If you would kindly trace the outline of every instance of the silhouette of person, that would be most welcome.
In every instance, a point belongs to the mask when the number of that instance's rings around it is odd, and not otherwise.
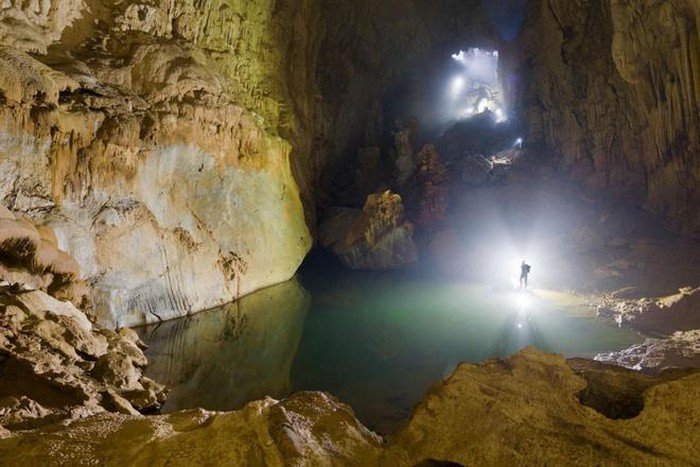
[[[526,264],[525,260],[523,260],[521,264],[520,286],[520,288],[527,288],[527,285],[528,275],[530,271],[531,267],[530,265]]]

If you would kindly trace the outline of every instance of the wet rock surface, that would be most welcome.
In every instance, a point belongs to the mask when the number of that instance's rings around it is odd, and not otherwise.
[[[647,338],[644,343],[632,346],[619,352],[607,352],[596,355],[595,360],[606,363],[611,363],[638,370],[655,373],[664,368],[684,368],[689,367],[700,368],[700,329],[690,331],[678,331],[666,338]]]
[[[684,367],[700,367],[700,289],[687,287],[672,295],[655,299],[649,298],[626,299],[613,296],[597,297],[592,300],[599,318],[613,321],[622,326],[629,326],[651,336],[642,343],[618,352],[610,352],[598,354],[596,360],[608,363],[612,363],[647,372],[657,372],[665,368]]]

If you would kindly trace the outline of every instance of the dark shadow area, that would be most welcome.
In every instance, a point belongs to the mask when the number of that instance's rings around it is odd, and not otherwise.
[[[644,393],[649,389],[659,384],[674,380],[700,371],[696,369],[673,369],[664,371],[657,376],[651,376],[632,370],[616,366],[607,365],[583,359],[570,359],[568,363],[575,372],[587,381],[587,387],[578,393],[579,400],[582,404],[593,409],[611,419],[630,419],[639,415],[644,409]]]
[[[463,467],[463,464],[451,461],[440,460],[434,459],[427,459],[415,464],[415,467]]]

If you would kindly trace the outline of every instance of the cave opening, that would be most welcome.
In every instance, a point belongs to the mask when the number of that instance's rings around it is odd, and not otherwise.
[[[499,51],[491,48],[467,47],[453,52],[434,53],[432,57],[424,59],[402,71],[379,100],[382,113],[381,120],[385,122],[384,133],[386,135],[400,128],[412,119],[416,119],[420,127],[417,141],[423,144],[436,141],[445,131],[456,124],[468,122],[476,117],[485,123],[491,123],[495,126],[508,122],[510,116],[507,110],[505,88],[499,72]],[[485,129],[481,128],[474,133]]]

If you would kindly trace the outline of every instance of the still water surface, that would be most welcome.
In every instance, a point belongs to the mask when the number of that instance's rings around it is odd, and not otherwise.
[[[557,295],[538,290],[524,293],[510,290],[497,290],[484,285],[440,281],[418,277],[376,273],[347,274],[318,276],[304,280],[304,287],[296,280],[264,290],[222,308],[139,330],[149,347],[146,353],[149,359],[148,376],[171,386],[172,392],[164,411],[195,407],[217,410],[231,410],[268,395],[279,399],[297,390],[322,390],[333,394],[353,407],[359,419],[369,427],[384,433],[392,432],[409,416],[414,404],[421,400],[431,385],[450,373],[460,361],[477,362],[493,356],[507,356],[527,345],[569,356],[592,356],[599,351],[618,350],[643,340],[636,332],[618,328],[594,319],[589,311]]]

